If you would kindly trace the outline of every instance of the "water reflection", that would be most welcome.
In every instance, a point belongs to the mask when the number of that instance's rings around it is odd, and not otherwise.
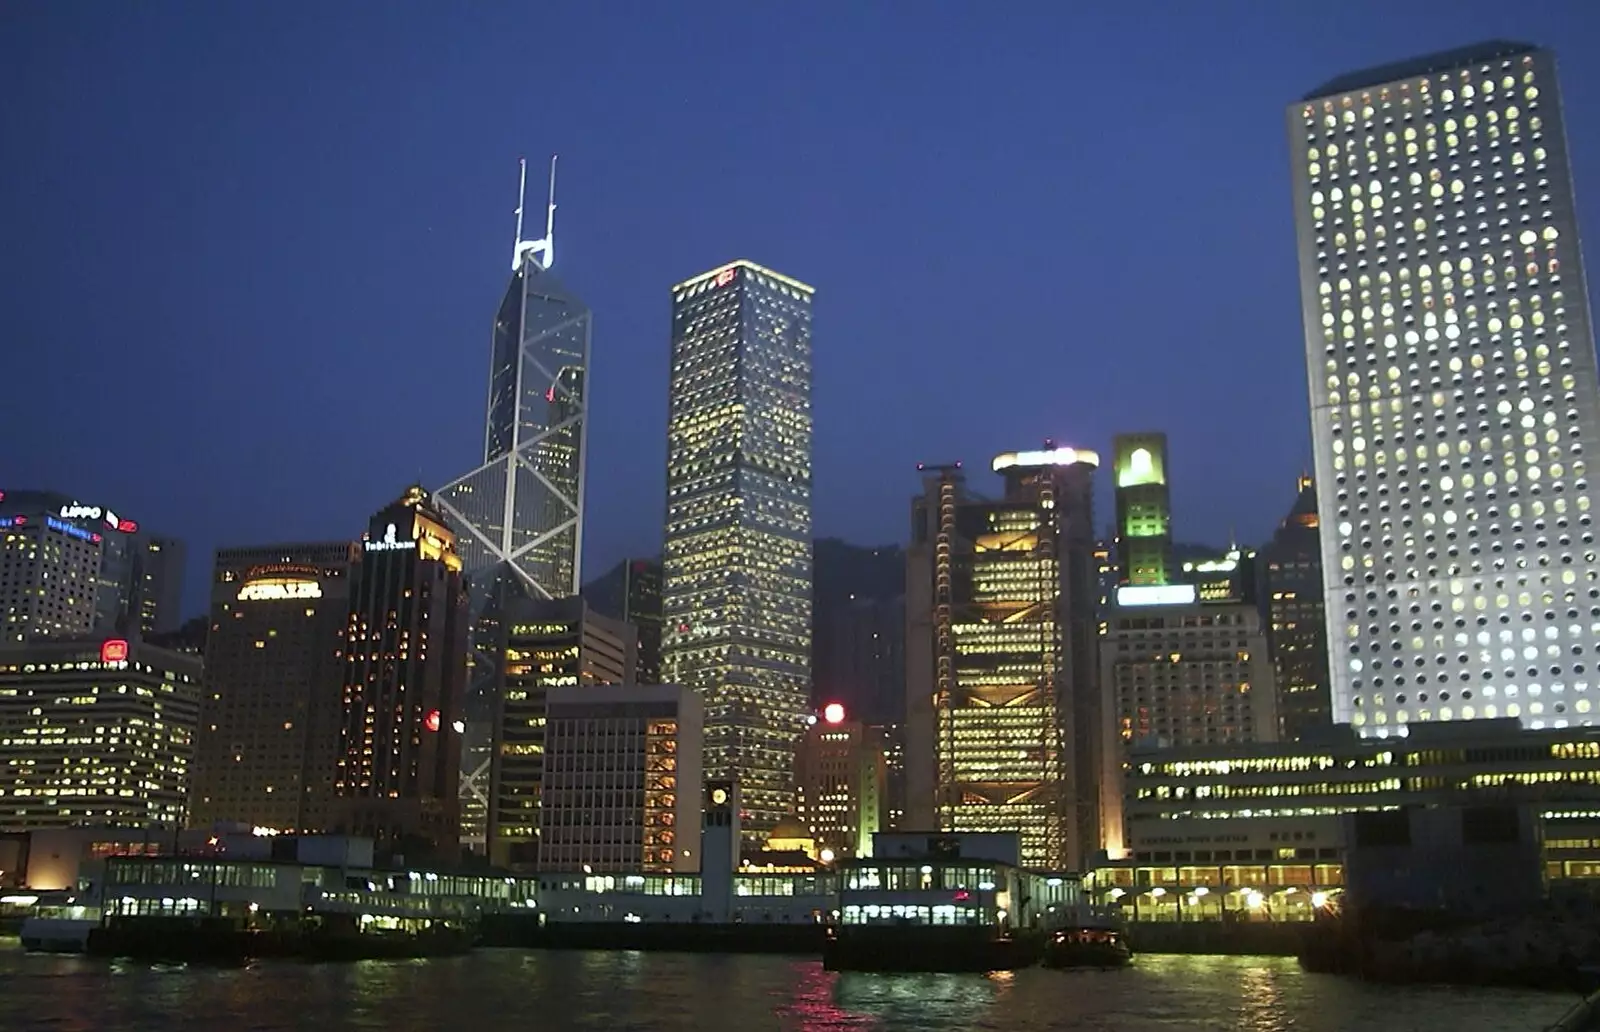
[[[1018,1032],[1079,1028],[1108,1032],[1428,1032],[1515,1032],[1546,1027],[1572,1002],[1566,996],[1486,990],[1378,987],[1301,973],[1291,959],[1141,956],[1131,968],[1115,971],[1029,971],[998,976],[834,974],[808,959],[623,953],[483,951],[466,958],[343,965],[258,964],[240,970],[164,969],[57,957],[29,957],[0,945],[0,1028],[8,1032],[299,1032],[492,1032],[501,1028],[524,1032],[911,1032],[958,1029]]]

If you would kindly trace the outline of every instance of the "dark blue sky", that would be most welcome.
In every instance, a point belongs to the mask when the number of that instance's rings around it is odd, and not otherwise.
[[[1498,36],[1556,46],[1561,56],[1571,149],[1588,239],[1600,234],[1600,4],[1586,3],[1144,3],[743,3],[38,3],[0,3],[0,486],[55,487],[190,540],[194,569],[186,609],[197,612],[213,547],[353,535],[412,479],[437,487],[480,460],[490,321],[508,274],[518,156],[562,155],[557,270],[595,309],[586,572],[658,547],[663,500],[669,284],[740,256],[815,284],[815,530],[865,543],[903,540],[919,461],[965,460],[986,487],[988,457],[1047,438],[1106,451],[1117,430],[1164,429],[1171,435],[1176,529],[1182,539],[1264,538],[1288,505],[1310,449],[1283,115],[1288,102],[1338,72]]]

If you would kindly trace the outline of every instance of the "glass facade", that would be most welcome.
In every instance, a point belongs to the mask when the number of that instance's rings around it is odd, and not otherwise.
[[[1403,735],[1414,722],[1513,716],[1532,728],[1594,722],[1595,664],[1600,658],[1600,561],[1596,557],[1586,456],[1600,433],[1600,395],[1553,54],[1515,43],[1492,43],[1336,79],[1288,110],[1323,557],[1334,720],[1375,736]]]
[[[455,529],[471,596],[472,656],[462,774],[463,843],[485,848],[494,703],[501,690],[500,641],[503,605],[515,598],[563,598],[579,593],[591,318],[590,310],[531,257],[521,259],[495,317],[492,339],[483,464],[435,493],[435,501]]]
[[[1000,456],[994,469],[1008,471],[1006,500],[992,501],[970,494],[959,469],[947,468],[925,479],[924,492],[913,504],[912,582],[920,610],[909,648],[928,656],[932,675],[931,730],[919,733],[916,719],[908,741],[908,764],[932,753],[934,818],[939,829],[960,832],[1010,832],[1018,834],[1023,865],[1065,871],[1098,846],[1097,807],[1094,798],[1099,710],[1094,684],[1096,634],[1092,526],[1092,478],[1099,456],[1063,449],[1059,452]]]
[[[747,815],[746,830],[759,837],[790,810],[794,801],[793,754],[809,708],[811,675],[812,536],[811,511],[811,321],[813,288],[749,262],[739,260],[674,287],[663,597],[662,681],[694,688],[705,700],[705,768],[709,777],[738,779]]]

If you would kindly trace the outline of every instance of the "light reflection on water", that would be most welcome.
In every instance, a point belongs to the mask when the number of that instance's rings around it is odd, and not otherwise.
[[[483,951],[466,958],[315,966],[275,963],[230,970],[167,968],[60,957],[34,957],[0,945],[0,1029],[10,1032],[254,1032],[313,1029],[319,1032],[488,1032],[495,1029],[616,1032],[919,1032],[963,1028],[981,1032],[1036,1032],[1066,1028],[1108,1032],[1530,1032],[1544,1029],[1574,1002],[1566,996],[1493,990],[1376,987],[1300,972],[1291,959],[1141,956],[1128,970],[1108,972],[1031,971],[987,976],[833,974],[810,959],[751,956]]]

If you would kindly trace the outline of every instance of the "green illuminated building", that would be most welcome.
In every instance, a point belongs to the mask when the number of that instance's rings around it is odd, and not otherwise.
[[[1172,567],[1171,509],[1166,473],[1167,462],[1166,435],[1159,433],[1119,434],[1114,440],[1118,564],[1120,568],[1120,584],[1155,586],[1171,583]]]

